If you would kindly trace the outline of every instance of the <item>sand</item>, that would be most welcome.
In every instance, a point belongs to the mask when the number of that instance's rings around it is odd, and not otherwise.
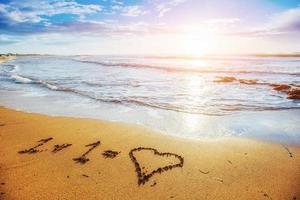
[[[14,58],[16,56],[5,55],[1,54],[3,55],[0,55],[0,64]]]
[[[287,146],[248,139],[228,138],[213,140],[194,141],[166,136],[149,129],[138,126],[97,120],[47,116],[16,111],[0,107],[0,199],[148,199],[231,199],[291,200],[300,199],[300,148],[296,146]]]
[[[0,63],[8,61],[8,60],[13,57],[5,55],[4,55],[0,55]]]
[[[0,63],[7,61],[9,59],[5,56],[1,56],[0,54]]]

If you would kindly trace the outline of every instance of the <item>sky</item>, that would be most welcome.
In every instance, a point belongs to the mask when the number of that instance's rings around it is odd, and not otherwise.
[[[300,53],[300,0],[185,0],[54,0],[0,0],[0,53],[16,52],[23,53],[64,54],[68,55],[79,54],[127,54],[176,55],[235,54],[272,53]]]

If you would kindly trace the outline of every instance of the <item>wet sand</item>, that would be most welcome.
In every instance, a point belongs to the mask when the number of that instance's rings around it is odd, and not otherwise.
[[[230,138],[214,140],[196,141],[181,139],[162,135],[144,127],[98,120],[60,117],[52,117],[44,115],[20,112],[0,107],[0,199],[165,199],[232,199],[291,200],[300,199],[300,147],[270,143],[247,139]]]

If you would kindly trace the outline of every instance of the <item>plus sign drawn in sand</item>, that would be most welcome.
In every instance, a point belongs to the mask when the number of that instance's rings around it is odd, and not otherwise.
[[[61,145],[58,144],[54,145],[54,149],[51,151],[54,153],[56,153],[66,148],[67,148],[73,144],[71,144],[66,143]]]
[[[166,171],[171,170],[178,167],[182,168],[184,164],[184,158],[181,156],[174,153],[170,153],[168,152],[162,153],[157,150],[158,149],[142,147],[132,149],[129,153],[129,156],[131,160],[134,164],[138,179],[138,185],[142,185],[149,181],[149,180],[152,176],[156,174],[160,174]],[[137,158],[136,153],[139,152],[146,152],[146,151],[150,152],[156,156],[171,158],[171,157],[176,160],[177,160],[177,163],[173,164],[168,164],[166,165],[155,169],[149,173],[145,170],[145,166],[142,166],[140,161]]]

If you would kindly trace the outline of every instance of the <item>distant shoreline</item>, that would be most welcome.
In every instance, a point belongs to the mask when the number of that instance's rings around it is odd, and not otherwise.
[[[299,57],[300,59],[300,54],[255,54],[252,56],[261,57],[294,57],[298,58]]]
[[[147,54],[143,55],[135,54],[130,55],[124,54],[111,54],[113,55],[105,54],[60,54],[62,55],[57,54],[29,53],[9,53],[5,54],[0,54],[0,60],[3,59],[14,56],[114,56],[134,56],[147,58],[151,58],[172,59],[195,59],[208,58],[229,57],[244,57],[242,56],[249,57],[269,57],[290,58],[300,58],[300,53],[276,54],[263,54],[265,53],[259,54],[210,54],[197,56],[191,55],[155,55]]]
[[[0,63],[4,62],[10,59],[10,56],[4,55],[0,55]]]

